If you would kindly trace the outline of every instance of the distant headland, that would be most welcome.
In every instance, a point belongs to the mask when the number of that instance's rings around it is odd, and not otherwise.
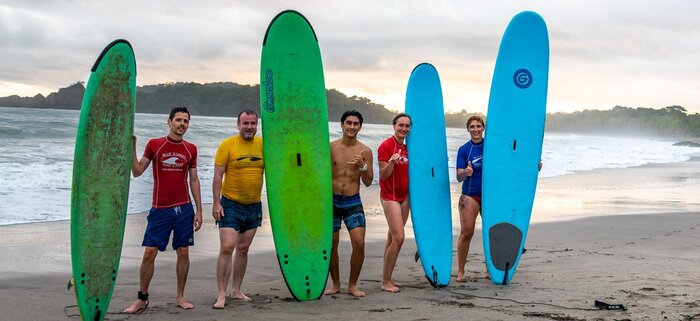
[[[616,106],[609,110],[586,110],[569,113],[547,113],[546,131],[594,134],[615,134],[652,136],[672,138],[688,137],[696,141],[700,136],[700,113],[691,114],[682,106],[675,105],[657,109],[642,107],[635,108]],[[141,86],[137,87],[137,101],[136,112],[166,114],[173,106],[184,105],[188,106],[193,114],[211,116],[234,116],[244,109],[258,109],[260,105],[259,85],[243,85],[232,82],[199,83],[189,82],[179,82]],[[366,123],[390,124],[395,112],[364,97],[348,96],[335,89],[326,89],[327,96],[329,121],[338,121],[343,112],[354,109],[361,112]],[[79,110],[85,90],[84,82],[77,82],[46,96],[39,94],[32,97],[22,97],[15,95],[0,98],[0,106],[15,107]],[[473,115],[485,116],[479,113],[471,113],[464,109],[459,112],[449,112],[445,114],[446,123],[448,127],[464,128],[466,120]]]
[[[188,106],[193,115],[219,116],[234,116],[244,109],[259,109],[260,104],[259,85],[242,85],[231,82],[219,82],[202,84],[191,82],[178,82],[141,86],[137,87],[136,111],[142,113],[150,113],[167,114],[172,107],[182,105]],[[338,121],[344,111],[354,109],[362,113],[366,123],[389,124],[395,114],[384,106],[373,102],[367,98],[355,96],[348,96],[335,89],[327,89],[328,112],[330,121]],[[0,98],[0,106],[15,107],[79,110],[85,90],[84,82],[78,82],[45,96],[38,94],[33,97],[22,97],[15,95]],[[447,126],[456,127],[463,127],[466,120],[469,116],[464,111],[460,113],[446,113]]]

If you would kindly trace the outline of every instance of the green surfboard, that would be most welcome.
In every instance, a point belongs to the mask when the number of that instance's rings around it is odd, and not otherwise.
[[[264,143],[265,173],[268,205],[275,246],[282,273],[292,295],[299,300],[317,299],[322,295],[327,280],[332,241],[332,190],[330,150],[327,106],[322,63],[317,39],[311,26],[304,16],[294,11],[284,11],[277,15],[269,25],[263,44],[261,64],[261,114]]]
[[[116,40],[107,46],[100,55],[92,68],[82,103],[75,148],[71,201],[71,247],[73,278],[78,306],[83,320],[97,321],[103,319],[108,308],[117,275],[123,240],[133,153],[133,133],[136,86],[136,68],[132,46],[126,40]]]

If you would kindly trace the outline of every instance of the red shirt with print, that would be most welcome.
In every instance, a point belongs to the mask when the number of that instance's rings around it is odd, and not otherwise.
[[[172,139],[168,136],[164,137],[151,139],[146,146],[143,156],[152,160],[154,182],[152,207],[157,208],[166,208],[191,203],[188,184],[188,173],[190,168],[196,168],[197,153],[197,149],[195,145],[184,140],[178,141]]]
[[[392,173],[387,179],[380,179],[380,197],[385,200],[389,200],[401,202],[408,197],[408,152],[405,144],[401,144],[397,142],[394,136],[393,136],[382,142],[378,149],[378,161],[388,162],[394,153],[400,153],[400,158],[395,162]]]

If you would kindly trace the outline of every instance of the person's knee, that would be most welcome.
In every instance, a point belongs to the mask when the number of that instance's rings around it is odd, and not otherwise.
[[[240,256],[247,257],[248,253],[249,247],[240,247],[236,253]]]
[[[404,233],[397,233],[392,235],[392,246],[399,247],[400,247],[403,245],[405,237]]]
[[[189,247],[178,247],[176,251],[178,258],[189,258]]]
[[[395,241],[394,239],[394,243],[395,243],[397,247],[401,247],[403,245],[404,241],[404,236],[402,235],[401,237],[396,239]]]
[[[236,254],[239,255],[243,256],[247,256],[251,244],[252,243],[249,242],[245,243],[239,244],[236,250]]]
[[[154,261],[158,253],[158,249],[154,247],[146,247],[144,250],[143,261]]]
[[[474,234],[474,230],[472,229],[465,229],[460,232],[459,240],[462,242],[468,242],[472,239]]]
[[[220,255],[224,255],[224,256],[228,255],[228,256],[232,255],[233,251],[234,251],[235,247],[233,243],[227,243],[223,244],[223,242],[220,246]]]
[[[360,238],[359,239],[355,239],[351,241],[352,246],[353,250],[364,250],[365,242],[365,240]]]

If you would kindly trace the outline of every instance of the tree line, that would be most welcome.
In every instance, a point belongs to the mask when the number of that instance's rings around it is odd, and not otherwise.
[[[683,106],[671,106],[657,109],[640,107],[635,108],[616,106],[610,110],[587,110],[565,113],[560,112],[547,114],[546,123],[546,131],[582,133],[605,133],[654,136],[692,137],[700,137],[700,113],[689,114]],[[137,87],[137,102],[136,111],[142,113],[168,113],[173,106],[184,105],[188,106],[193,114],[213,116],[234,116],[244,109],[258,110],[260,105],[259,85],[242,85],[231,82],[222,82],[201,84],[192,82],[178,82]],[[348,96],[335,89],[327,89],[327,97],[329,121],[339,121],[343,112],[354,109],[362,113],[366,123],[389,124],[396,113],[387,109],[384,105],[378,104],[365,97]],[[79,110],[85,90],[84,82],[77,82],[45,97],[40,94],[33,97],[20,97],[16,95],[0,98],[0,106],[67,109]],[[465,122],[472,115],[485,116],[479,113],[470,113],[463,109],[459,112],[446,112],[445,117],[447,127],[465,128]]]
[[[178,82],[141,86],[137,87],[136,100],[136,112],[143,113],[156,113],[161,114],[168,113],[173,106],[187,105],[194,115],[220,116],[236,116],[241,111],[246,109],[259,110],[260,106],[259,85],[242,85],[231,82],[222,82],[201,84],[192,82]],[[349,97],[335,89],[326,90],[328,107],[329,121],[339,121],[343,112],[354,109],[362,113],[365,120],[369,123],[389,124],[395,113],[387,109],[382,105],[374,103],[368,98],[353,96]],[[78,82],[45,96],[39,94],[33,97],[22,97],[15,95],[0,98],[0,106],[80,110],[85,89],[83,82]]]
[[[547,115],[546,130],[551,131],[594,134],[605,133],[631,135],[685,137],[700,137],[700,113],[691,114],[682,106],[675,105],[657,109],[641,107],[633,108],[620,106],[616,106],[610,110],[586,110],[569,113],[552,113]]]
[[[234,116],[244,109],[258,110],[260,105],[259,85],[242,85],[231,82],[222,82],[201,84],[192,82],[178,82],[141,86],[137,87],[137,102],[136,111],[140,113],[168,113],[173,106],[185,105],[189,107],[192,113],[196,115],[219,116]],[[384,105],[375,103],[368,98],[356,96],[348,96],[335,89],[326,89],[329,121],[339,121],[342,114],[348,110],[356,110],[362,113],[365,122],[379,124],[390,124],[396,112],[387,109]],[[39,94],[33,97],[22,97],[15,95],[0,98],[0,106],[79,110],[85,90],[84,82],[78,82],[45,96]],[[462,127],[470,115],[463,109],[461,112],[448,112],[445,115],[447,127]]]

